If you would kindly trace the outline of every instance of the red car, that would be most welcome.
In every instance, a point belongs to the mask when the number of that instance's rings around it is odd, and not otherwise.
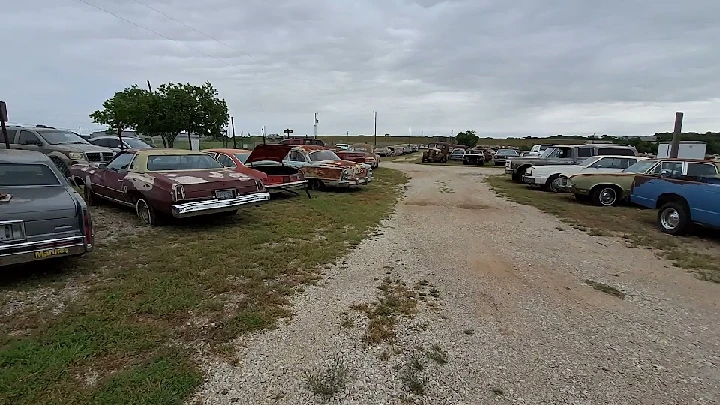
[[[299,191],[307,189],[307,182],[303,173],[298,169],[283,163],[283,159],[294,146],[288,145],[258,145],[252,151],[222,148],[204,150],[224,166],[262,181],[269,192],[289,192],[295,194]]]
[[[71,177],[84,186],[85,200],[88,205],[93,205],[100,198],[122,205],[134,208],[139,218],[148,225],[154,225],[164,216],[182,218],[213,214],[234,214],[240,208],[267,202],[270,197],[262,182],[249,176],[227,169],[205,153],[176,149],[145,149],[121,153],[108,163],[77,164],[70,167]]]

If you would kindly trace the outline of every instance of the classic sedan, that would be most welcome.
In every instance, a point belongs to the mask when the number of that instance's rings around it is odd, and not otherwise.
[[[493,156],[493,161],[495,166],[501,165],[505,165],[507,160],[516,157],[520,157],[520,153],[514,149],[499,149]]]
[[[259,204],[269,201],[270,196],[263,185],[262,181],[224,167],[206,153],[175,149],[147,149],[120,153],[109,164],[74,165],[71,169],[73,177],[82,179],[86,202],[91,206],[100,198],[133,208],[143,223],[155,225],[166,216],[181,218],[212,214],[221,214],[232,215],[240,208]]]
[[[332,151],[320,146],[308,145],[302,145],[292,149],[285,158],[283,164],[299,168],[303,173],[308,181],[310,188],[321,189],[327,186],[334,187],[349,187],[367,184],[372,181],[372,171],[365,164],[342,160]]]
[[[289,192],[295,194],[299,191],[307,189],[307,182],[302,172],[297,168],[283,164],[283,159],[293,147],[289,145],[258,145],[251,151],[232,149],[210,149],[204,151],[217,160],[223,166],[257,179],[261,180],[269,192]]]
[[[0,266],[25,263],[52,258],[82,255],[93,250],[93,229],[90,214],[83,199],[68,183],[62,174],[47,156],[39,152],[12,150],[0,150]]]
[[[123,137],[122,140],[116,136],[97,136],[89,139],[89,142],[94,145],[106,147],[111,149],[115,152],[119,152],[126,149],[151,149],[153,146],[138,138],[134,137]]]
[[[573,193],[578,201],[588,200],[595,205],[602,206],[612,206],[629,199],[632,184],[636,175],[640,174],[653,175],[659,175],[663,172],[667,172],[671,177],[688,176],[700,176],[705,177],[718,175],[718,168],[714,161],[688,159],[670,158],[666,159],[657,159],[641,160],[619,173],[582,173],[570,176],[568,180],[569,191]]]
[[[366,143],[362,144],[353,144],[351,149],[355,152],[362,152],[366,153],[366,158],[365,163],[370,164],[372,169],[375,169],[379,167],[380,160],[380,156],[374,148],[374,146]]]
[[[608,173],[621,172],[639,161],[648,159],[643,157],[629,156],[617,156],[609,155],[607,156],[597,156],[588,158],[576,165],[562,165],[532,166],[526,170],[523,178],[523,182],[534,186],[539,186],[547,190],[554,192],[566,191],[567,187],[567,179],[574,174],[585,173]]]

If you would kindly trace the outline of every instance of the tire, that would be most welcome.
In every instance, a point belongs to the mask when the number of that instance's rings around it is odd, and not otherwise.
[[[547,181],[545,186],[546,190],[547,191],[555,193],[559,193],[560,191],[558,187],[560,185],[555,182],[560,179],[560,175],[552,175]]]
[[[159,224],[157,211],[143,198],[138,198],[135,203],[136,215],[137,213],[138,217],[143,224],[151,226],[155,226]]]
[[[616,187],[610,186],[599,186],[592,190],[590,197],[591,202],[595,205],[600,206],[613,206],[617,204],[620,200],[621,194]]]
[[[321,180],[317,179],[310,179],[308,185],[311,191],[312,190],[317,191],[324,190],[325,188],[324,184]]]
[[[676,236],[686,234],[691,225],[691,220],[689,210],[685,203],[672,201],[666,204],[661,207],[658,212],[657,221],[660,230],[665,233]]]
[[[63,175],[66,179],[70,177],[70,173],[68,165],[60,158],[56,156],[51,156],[50,158],[53,163],[57,168]]]
[[[485,161],[483,160],[479,160],[477,164],[479,166],[483,166],[485,165]]]
[[[463,160],[462,164],[464,165],[468,165],[469,163],[465,160]]]
[[[521,180],[521,176],[517,173],[513,173],[511,176],[512,181],[516,182],[520,182]],[[497,167],[497,164],[496,165]]]

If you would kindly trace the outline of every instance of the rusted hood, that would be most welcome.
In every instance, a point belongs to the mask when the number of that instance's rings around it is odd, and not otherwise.
[[[338,168],[340,169],[353,167],[359,165],[358,163],[346,160],[326,160],[322,161],[314,162],[312,166],[327,168]]]
[[[282,162],[285,157],[292,150],[294,146],[290,145],[278,144],[280,145],[259,145],[254,148],[248,157],[245,163],[248,164],[254,162],[265,160],[280,162]]]

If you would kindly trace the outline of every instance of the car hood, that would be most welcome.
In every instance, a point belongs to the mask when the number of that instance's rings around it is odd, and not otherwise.
[[[336,168],[340,169],[354,167],[359,165],[363,166],[362,164],[350,161],[344,160],[325,160],[323,161],[319,161],[311,163],[311,166],[329,168]]]
[[[29,221],[34,220],[65,218],[74,217],[76,213],[76,204],[75,200],[64,186],[46,186],[26,187],[0,187],[0,194],[6,194],[11,195],[9,199],[0,203],[0,218],[4,219]]]
[[[58,145],[51,145],[52,149],[63,152],[113,152],[113,150],[109,148],[99,146],[90,144],[60,144]]]
[[[282,162],[283,160],[294,147],[293,145],[281,145],[259,145],[254,148],[248,157],[245,163],[248,164],[253,162],[264,161],[262,160],[269,161]]]

